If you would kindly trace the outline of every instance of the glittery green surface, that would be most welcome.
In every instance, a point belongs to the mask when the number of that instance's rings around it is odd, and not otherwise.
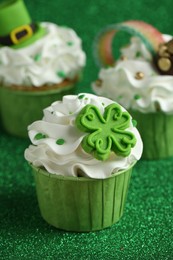
[[[140,161],[136,166],[132,176],[124,215],[120,222],[107,229],[92,233],[70,233],[58,230],[48,225],[41,217],[38,207],[33,179],[30,168],[24,159],[23,154],[25,148],[29,145],[29,141],[12,137],[0,132],[0,259],[12,259],[16,260],[25,259],[94,259],[138,259],[142,260],[159,259],[173,259],[173,158],[171,159],[156,161]],[[42,0],[28,0],[26,3],[35,20],[45,20],[68,26],[73,28],[83,40],[83,46],[88,55],[87,66],[84,73],[83,81],[78,88],[78,92],[90,92],[90,82],[97,78],[98,69],[93,60],[91,47],[93,38],[100,28],[104,27],[105,25],[131,19],[141,19],[154,25],[163,32],[172,34],[172,16],[173,6],[171,0],[159,1],[153,0],[129,1],[123,0],[119,1],[113,0],[108,1],[104,0],[87,1],[79,0],[50,1]]]

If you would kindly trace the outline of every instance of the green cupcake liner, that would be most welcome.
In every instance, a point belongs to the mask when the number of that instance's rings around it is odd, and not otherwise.
[[[109,227],[120,219],[123,214],[132,168],[132,165],[129,169],[119,172],[119,175],[114,174],[110,177],[105,179],[94,179],[83,177],[67,177],[51,174],[39,168],[32,166],[35,178],[37,195],[39,206],[43,219],[53,226],[67,231],[86,232],[100,230]]]
[[[2,128],[3,126],[4,130],[10,134],[20,137],[28,137],[27,129],[28,125],[32,123],[37,120],[41,120],[43,116],[43,109],[51,105],[51,103],[57,100],[61,100],[63,95],[70,94],[74,94],[74,83],[68,86],[60,89],[56,89],[43,91],[28,91],[14,90],[6,87],[0,87],[0,109]]]
[[[172,135],[173,131],[173,115],[168,115],[161,112],[152,113],[148,113],[146,114],[136,111],[129,111],[132,116],[137,122],[137,127],[141,135],[143,142],[144,147],[142,157],[144,159],[161,159],[173,156],[173,139]]]

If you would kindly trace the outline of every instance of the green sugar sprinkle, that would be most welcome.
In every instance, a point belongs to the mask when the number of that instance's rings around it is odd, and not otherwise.
[[[65,140],[61,138],[57,140],[56,143],[56,144],[61,145],[63,145],[65,142]]]
[[[41,59],[41,54],[39,53],[35,55],[34,58],[35,61],[40,61]]]
[[[87,96],[85,99],[86,100],[88,100]]]
[[[47,137],[46,135],[41,133],[37,133],[34,138],[36,140],[38,140],[43,139]]]
[[[66,76],[65,72],[63,71],[58,71],[57,74],[60,78],[65,78]]]
[[[141,52],[139,50],[136,54],[136,58],[141,56]]]
[[[82,99],[86,96],[85,95],[82,95],[78,96],[78,99]]]
[[[137,100],[141,98],[141,96],[137,94],[135,96],[134,94],[134,99]]]
[[[102,106],[106,105],[104,104],[106,103],[102,103]]]
[[[74,43],[72,41],[68,41],[67,44],[68,46],[72,46]]]
[[[137,125],[137,121],[133,119],[132,118],[132,123],[135,128]]]
[[[70,111],[69,114],[70,115],[72,115],[74,113]]]

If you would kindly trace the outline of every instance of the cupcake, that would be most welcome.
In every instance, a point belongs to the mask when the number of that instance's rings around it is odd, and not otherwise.
[[[56,101],[50,106],[44,109],[44,116],[42,120],[32,123],[28,128],[29,136],[32,143],[25,151],[25,158],[29,163],[33,170],[35,178],[38,201],[42,217],[50,224],[60,229],[70,231],[85,232],[99,230],[110,226],[119,220],[123,213],[129,183],[132,169],[135,163],[140,159],[142,151],[142,142],[139,133],[135,126],[135,122],[127,111],[117,103],[109,99],[89,94],[84,93],[76,95],[68,95],[63,97],[62,101]]]
[[[70,94],[74,92],[74,87],[80,78],[82,69],[85,64],[85,55],[81,47],[81,40],[72,29],[47,22],[36,23],[32,21],[22,0],[16,0],[12,1],[6,1],[0,5],[0,95],[0,107],[3,126],[8,133],[23,137],[27,136],[27,126],[34,121],[42,118],[42,110],[56,100],[61,99],[64,94]]]
[[[95,42],[95,57],[97,61],[101,66],[98,78],[92,85],[94,92],[102,96],[110,98],[119,103],[126,108],[137,122],[137,126],[142,138],[144,146],[143,159],[160,159],[173,156],[173,139],[172,137],[173,125],[173,43],[172,36],[162,34],[152,26],[141,21],[129,21],[119,24],[109,26],[100,33]],[[120,47],[120,57],[115,61],[112,54],[112,41],[115,35],[118,30],[127,32],[131,34],[130,43],[125,47]]]

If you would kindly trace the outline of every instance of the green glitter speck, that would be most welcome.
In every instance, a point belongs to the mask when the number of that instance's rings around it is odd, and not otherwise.
[[[60,78],[65,78],[66,75],[64,71],[58,71],[57,74]]]
[[[85,95],[82,95],[78,96],[78,99],[82,99],[86,96]]]
[[[40,61],[41,59],[41,54],[39,53],[35,55],[34,58],[35,61]]]
[[[46,138],[46,135],[41,133],[37,133],[34,138],[36,140],[38,140]]]
[[[69,46],[73,46],[71,45],[75,44],[71,41],[67,42],[68,47]]]
[[[141,98],[141,96],[137,94],[135,96],[134,94],[134,99],[137,100]]]
[[[133,119],[132,118],[132,123],[135,128],[137,125],[137,121]]]
[[[136,54],[136,58],[137,58],[141,56],[141,52],[139,50]]]
[[[58,139],[56,142],[56,144],[61,145],[63,145],[65,142],[65,140],[61,138],[62,139]]]

